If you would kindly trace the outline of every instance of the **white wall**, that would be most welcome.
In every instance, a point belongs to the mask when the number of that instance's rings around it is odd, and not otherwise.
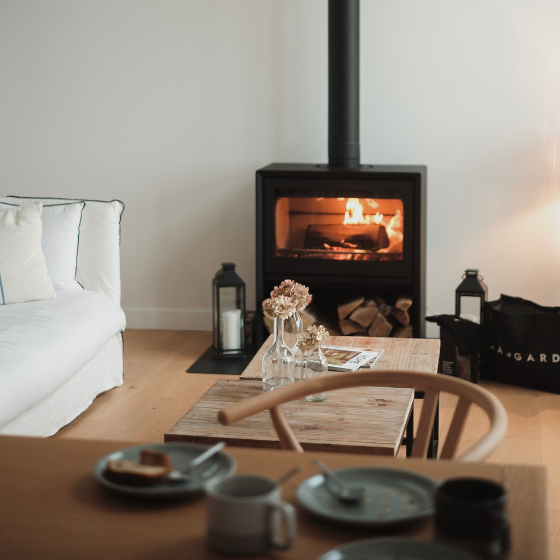
[[[0,194],[122,199],[126,203],[122,240],[123,303],[131,327],[210,328],[211,279],[222,261],[234,261],[248,285],[249,302],[254,300],[254,170],[274,161],[325,162],[327,158],[327,0],[0,0]],[[533,299],[542,304],[560,304],[560,2],[541,0],[362,0],[361,93],[362,162],[428,165],[428,313],[453,312],[454,291],[465,268],[480,267],[494,299],[501,292]]]

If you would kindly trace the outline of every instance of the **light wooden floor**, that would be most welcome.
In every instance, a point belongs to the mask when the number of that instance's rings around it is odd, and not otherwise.
[[[113,439],[127,441],[149,442],[162,441],[163,436],[208,389],[218,379],[225,379],[229,376],[187,374],[186,370],[211,344],[211,332],[142,330],[125,331],[125,381],[123,385],[99,396],[90,408],[72,423],[60,431],[55,437],[90,439]],[[548,485],[549,526],[551,559],[560,558],[560,396],[531,390],[485,382],[481,383],[500,399],[508,412],[509,426],[507,437],[496,452],[489,458],[488,462],[546,465]],[[464,447],[486,429],[487,423],[481,411],[476,410],[471,413],[465,434]],[[446,435],[454,405],[453,397],[446,395],[442,397],[440,414],[442,436]],[[419,417],[421,400],[415,410],[415,419]]]

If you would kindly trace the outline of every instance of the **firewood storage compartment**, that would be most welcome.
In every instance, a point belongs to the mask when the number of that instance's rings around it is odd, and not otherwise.
[[[426,168],[422,166],[378,166],[364,165],[352,168],[338,168],[309,164],[272,164],[257,171],[257,305],[269,296],[269,291],[287,277],[309,285],[315,298],[314,310],[320,320],[336,331],[338,327],[336,312],[348,299],[365,297],[365,304],[373,300],[384,301],[390,308],[402,297],[412,302],[409,312],[412,336],[419,337],[424,335],[425,275],[425,208]],[[257,326],[258,340],[263,341],[265,331],[260,320]]]

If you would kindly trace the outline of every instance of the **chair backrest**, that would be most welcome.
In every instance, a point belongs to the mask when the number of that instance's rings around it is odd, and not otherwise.
[[[287,385],[237,403],[221,410],[217,416],[222,425],[229,425],[268,409],[281,444],[283,448],[303,452],[302,448],[280,410],[281,404],[310,395],[338,389],[363,386],[412,388],[426,392],[412,454],[412,457],[426,458],[440,392],[450,393],[459,397],[446,440],[440,454],[440,459],[451,459],[455,456],[470,408],[473,403],[485,411],[490,420],[490,429],[483,437],[456,459],[463,461],[479,461],[484,459],[496,449],[507,433],[507,414],[502,404],[492,393],[477,385],[449,376],[407,371],[373,371],[335,374]]]

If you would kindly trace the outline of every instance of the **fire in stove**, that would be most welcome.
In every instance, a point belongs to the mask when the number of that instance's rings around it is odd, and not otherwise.
[[[386,261],[403,260],[403,204],[401,199],[345,198],[320,198],[282,197],[277,200],[276,213],[276,234],[277,256],[283,257],[346,260],[367,260]]]

